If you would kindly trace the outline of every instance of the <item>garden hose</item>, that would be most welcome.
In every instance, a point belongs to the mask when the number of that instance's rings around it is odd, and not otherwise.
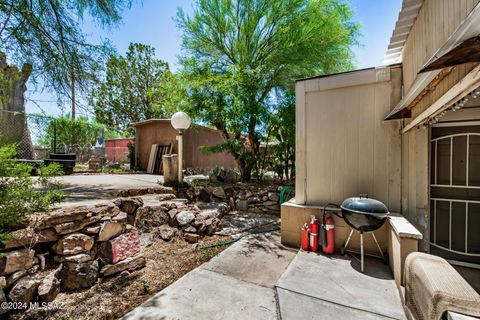
[[[280,204],[282,204],[290,199],[291,194],[295,192],[295,185],[286,185],[281,189],[280,196]]]
[[[274,232],[274,231],[278,231],[281,229],[278,227],[272,229],[264,230],[253,231],[245,233],[238,237],[227,241],[216,243],[202,247],[200,248],[203,250],[211,248],[223,246],[234,243],[247,236],[250,235],[260,234]]]

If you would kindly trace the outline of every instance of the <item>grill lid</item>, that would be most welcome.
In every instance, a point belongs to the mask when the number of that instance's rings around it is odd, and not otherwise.
[[[361,196],[359,197],[350,197],[343,201],[341,208],[345,210],[362,214],[388,214],[389,212],[387,207],[381,202],[377,200],[368,198],[368,197]]]

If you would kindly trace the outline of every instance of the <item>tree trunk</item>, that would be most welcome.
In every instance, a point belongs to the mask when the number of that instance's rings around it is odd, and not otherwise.
[[[247,182],[251,181],[251,173],[252,169],[250,165],[243,159],[237,159],[238,162],[241,175],[241,181],[243,182]]]
[[[5,54],[0,52],[0,137],[0,142],[5,143],[13,143],[17,145],[18,157],[25,159],[33,159],[34,155],[32,143],[25,110],[25,103],[24,94],[26,90],[26,83],[31,75],[32,67],[30,64],[24,64],[20,72],[16,66],[7,63]]]

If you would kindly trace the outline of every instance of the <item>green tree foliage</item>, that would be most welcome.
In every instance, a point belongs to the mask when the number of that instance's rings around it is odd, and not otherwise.
[[[55,164],[47,166],[41,166],[38,171],[39,175],[35,180],[30,177],[32,170],[32,166],[19,162],[15,161],[16,151],[14,145],[4,145],[0,147],[0,242],[4,241],[8,235],[9,231],[22,226],[26,221],[28,214],[37,211],[46,211],[54,203],[62,200],[63,195],[59,189],[60,185],[51,178],[62,173],[59,166]]]
[[[277,173],[279,176],[289,180],[294,177],[295,165],[295,95],[292,93],[286,93],[279,102],[276,113],[272,114],[269,120],[268,125],[265,151],[269,161],[265,165],[259,167],[263,168],[265,167]]]
[[[171,102],[172,83],[176,80],[170,71],[167,63],[155,57],[155,49],[147,45],[136,43],[129,44],[129,49],[125,56],[114,55],[107,61],[105,78],[101,81],[92,92],[89,100],[94,109],[98,121],[118,130],[131,132],[132,128],[130,127],[132,123],[152,118],[164,118],[169,116],[174,108]]]
[[[87,119],[89,118],[82,116],[72,119],[68,114],[58,118],[52,118],[48,119],[48,123],[44,132],[39,142],[39,144],[47,148],[51,147],[55,136],[57,147],[65,146],[67,149],[75,146],[86,147],[91,146],[91,147],[95,146],[97,139],[104,136],[105,127],[94,120]]]
[[[0,2],[0,50],[6,53],[12,61],[18,65],[29,65],[33,70],[34,79],[41,79],[45,85],[53,89],[59,94],[69,94],[73,75],[77,89],[84,90],[102,65],[103,58],[110,50],[107,42],[100,45],[93,45],[87,42],[79,23],[84,14],[88,13],[96,22],[105,27],[115,25],[120,21],[123,8],[130,6],[130,0],[5,0]]]
[[[88,149],[95,146],[98,138],[103,138],[108,139],[121,137],[120,133],[108,129],[102,124],[93,119],[82,116],[72,119],[69,114],[56,118],[41,116],[31,116],[31,121],[35,122],[37,126],[45,128],[38,142],[39,145],[47,149],[51,148],[54,141],[56,141],[57,149],[61,151],[74,151],[78,149]]]
[[[228,142],[209,151],[228,150],[239,162],[243,180],[250,180],[253,169],[259,172],[260,145],[265,136],[272,114],[276,114],[279,107],[275,91],[293,90],[294,80],[302,77],[351,69],[352,52],[350,48],[356,42],[359,26],[351,21],[352,13],[348,4],[341,0],[293,0],[289,1],[267,0],[197,0],[190,16],[180,10],[177,16],[178,24],[183,32],[183,54],[181,58],[181,73],[189,100],[187,112],[222,131]]]

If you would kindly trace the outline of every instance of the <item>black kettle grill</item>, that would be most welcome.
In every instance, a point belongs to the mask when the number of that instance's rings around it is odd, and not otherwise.
[[[383,253],[373,232],[382,226],[385,222],[389,214],[388,208],[381,202],[377,200],[368,198],[368,195],[360,195],[360,197],[351,197],[344,200],[340,207],[341,208],[342,216],[345,221],[352,229],[346,242],[342,249],[342,254],[344,254],[346,250],[354,230],[358,231],[360,234],[360,239],[361,271],[364,272],[363,232],[370,232],[378,248],[382,258],[386,261],[386,255]]]

